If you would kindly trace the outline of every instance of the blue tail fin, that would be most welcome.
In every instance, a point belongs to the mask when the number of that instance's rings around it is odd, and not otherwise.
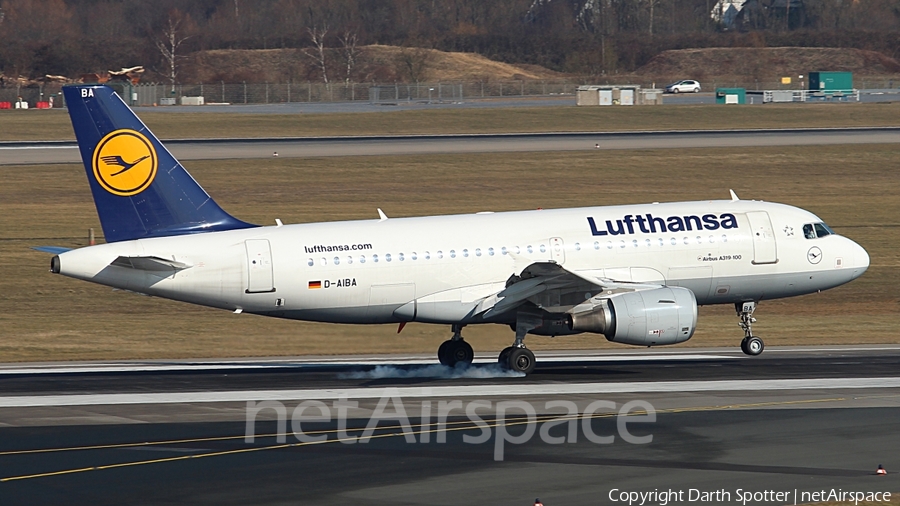
[[[63,91],[105,237],[107,242],[247,228],[256,226],[236,219],[221,209],[112,89],[103,85],[65,86]]]

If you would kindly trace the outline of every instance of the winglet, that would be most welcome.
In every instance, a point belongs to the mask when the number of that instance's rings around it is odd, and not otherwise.
[[[383,212],[381,208],[378,208],[377,211],[379,215],[380,219],[380,221],[384,221],[388,219],[388,216]]]
[[[732,189],[729,190],[731,196],[731,200],[734,201],[739,201],[740,199]]]

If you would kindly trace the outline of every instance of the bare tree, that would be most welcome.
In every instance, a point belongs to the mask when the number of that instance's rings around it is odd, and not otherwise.
[[[323,24],[321,28],[314,27],[310,28],[306,28],[314,45],[315,52],[311,52],[305,49],[302,51],[305,55],[313,59],[319,66],[321,70],[323,78],[325,84],[328,84],[327,68],[327,64],[325,48],[325,38],[328,31],[327,25]]]
[[[399,68],[398,74],[405,74],[410,82],[419,82],[423,80],[426,69],[427,71],[432,54],[431,50],[424,48],[417,48],[402,47],[397,59],[397,64]]]
[[[162,37],[154,41],[156,46],[162,55],[168,68],[169,78],[172,89],[174,92],[177,74],[177,61],[183,57],[178,54],[180,46],[193,35],[184,35],[185,28],[189,23],[189,18],[176,9],[170,12],[166,25],[163,30]]]
[[[342,36],[339,36],[339,40],[342,45],[342,54],[344,61],[346,64],[346,71],[345,82],[350,82],[352,70],[356,63],[356,60],[360,53],[360,50],[358,46],[358,35],[356,31],[347,29]]]

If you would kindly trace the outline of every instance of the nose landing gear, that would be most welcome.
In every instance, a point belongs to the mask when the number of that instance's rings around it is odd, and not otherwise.
[[[745,336],[741,343],[741,350],[746,354],[752,356],[756,356],[762,353],[765,347],[763,340],[757,336],[752,336],[752,324],[757,321],[752,315],[756,308],[757,304],[754,300],[749,302],[735,303],[736,312],[740,319],[739,326],[744,330]]]

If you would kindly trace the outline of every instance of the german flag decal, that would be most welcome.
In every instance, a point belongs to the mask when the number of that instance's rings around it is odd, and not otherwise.
[[[322,282],[320,281],[309,281],[308,286],[309,289],[318,289],[322,288]]]

